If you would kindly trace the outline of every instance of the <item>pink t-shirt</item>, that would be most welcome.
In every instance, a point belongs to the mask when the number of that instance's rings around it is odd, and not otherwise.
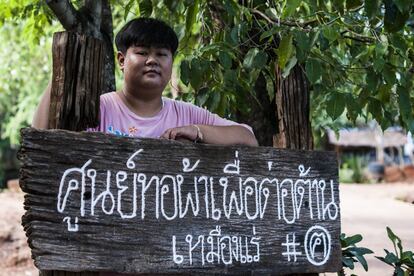
[[[131,111],[125,104],[116,92],[112,92],[101,95],[100,100],[100,123],[98,127],[89,130],[110,133],[121,136],[158,138],[169,128],[198,124],[203,125],[213,125],[220,126],[239,125],[243,126],[252,131],[250,127],[244,124],[240,124],[222,118],[217,115],[212,113],[207,110],[186,102],[178,101],[166,98],[162,98],[163,102],[163,107],[159,113],[152,117],[141,117]]]

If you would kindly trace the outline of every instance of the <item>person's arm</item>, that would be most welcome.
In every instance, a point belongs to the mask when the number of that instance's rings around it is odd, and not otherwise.
[[[258,143],[253,133],[246,128],[240,125],[221,126],[207,125],[192,125],[188,126],[172,128],[165,131],[161,138],[169,139],[174,140],[187,139],[193,141],[198,141],[209,144],[232,145],[239,144],[253,146],[258,146]]]
[[[40,129],[46,129],[48,128],[49,120],[50,97],[51,93],[51,83],[50,81],[44,92],[42,96],[39,104],[34,115],[32,123],[32,127]]]

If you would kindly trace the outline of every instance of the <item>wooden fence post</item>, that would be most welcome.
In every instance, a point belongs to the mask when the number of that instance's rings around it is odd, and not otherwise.
[[[53,60],[53,70],[49,116],[49,129],[63,129],[76,131],[80,131],[97,126],[99,121],[99,109],[100,103],[99,98],[102,92],[104,71],[104,45],[102,41],[93,37],[87,36],[73,32],[59,32],[54,34],[52,50]],[[96,276],[100,273],[92,272],[41,271],[40,276]]]
[[[103,82],[103,72],[104,62],[103,42],[95,38],[71,32],[60,32],[54,34],[53,41],[53,71],[49,117],[49,129],[63,129],[77,131],[82,131],[98,125],[99,117],[99,98],[102,92]]]

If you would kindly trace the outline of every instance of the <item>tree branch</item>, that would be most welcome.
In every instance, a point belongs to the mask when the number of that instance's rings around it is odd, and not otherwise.
[[[341,34],[342,37],[345,38],[351,39],[359,42],[367,44],[371,44],[375,42],[375,38],[374,38],[367,36],[362,35],[354,32],[350,30],[344,30],[346,31],[342,31]],[[346,35],[346,33],[352,34],[350,35]]]
[[[295,22],[290,21],[282,20],[275,21],[271,19],[262,12],[256,9],[252,9],[252,12],[260,16],[264,19],[269,23],[274,25],[278,25],[278,24],[286,26],[303,28],[305,31],[307,26],[308,28],[310,24],[317,22],[316,18],[305,22],[301,22],[293,21]]]
[[[270,24],[276,24],[276,22],[272,21],[270,18],[260,11],[256,9],[252,9],[253,13],[254,13],[261,16],[264,19]]]
[[[366,44],[372,44],[374,40],[373,39],[363,38],[357,37],[346,35],[344,35],[343,38],[347,38],[353,40]]]
[[[62,25],[67,31],[72,30],[76,28],[78,23],[78,12],[69,0],[46,0],[46,4],[48,5]]]

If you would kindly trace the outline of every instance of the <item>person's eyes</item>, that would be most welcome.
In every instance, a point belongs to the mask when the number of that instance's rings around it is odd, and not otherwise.
[[[136,51],[136,54],[141,55],[145,55],[143,56],[147,55],[147,51],[141,51],[143,50],[139,51]]]
[[[168,55],[166,52],[158,52],[157,55],[160,56],[164,57]]]

